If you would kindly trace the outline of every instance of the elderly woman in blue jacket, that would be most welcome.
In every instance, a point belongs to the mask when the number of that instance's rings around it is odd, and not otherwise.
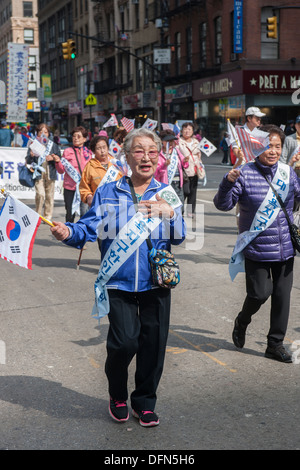
[[[146,240],[149,235],[154,248],[170,250],[172,244],[180,244],[184,239],[185,227],[181,213],[181,203],[172,188],[154,179],[161,143],[157,135],[151,131],[142,128],[130,131],[124,142],[124,151],[132,172],[131,179],[125,176],[116,182],[107,183],[96,190],[90,210],[76,224],[56,222],[51,230],[56,238],[71,246],[82,248],[87,241],[95,241],[99,236],[102,240],[101,251],[102,260],[97,280],[95,284],[95,299],[94,315],[100,317],[108,313],[110,325],[107,340],[107,355],[105,370],[108,380],[110,398],[109,403],[109,411],[112,418],[119,422],[126,422],[129,417],[127,402],[128,397],[127,382],[129,364],[136,354],[135,390],[131,394],[131,403],[133,414],[142,426],[154,426],[159,424],[159,419],[154,410],[156,402],[156,391],[163,369],[164,357],[169,325],[170,307],[170,290],[153,285],[149,256],[149,250]]]
[[[246,288],[247,294],[241,311],[235,320],[232,336],[235,346],[241,349],[244,345],[247,326],[251,321],[252,317],[260,308],[263,303],[271,296],[271,310],[270,327],[267,337],[267,348],[264,356],[286,363],[291,362],[291,357],[283,345],[288,322],[290,306],[290,297],[293,279],[293,267],[295,252],[292,243],[288,223],[275,195],[267,181],[271,182],[283,201],[289,216],[292,221],[292,215],[294,200],[300,200],[300,187],[298,177],[291,167],[279,161],[285,136],[281,129],[276,126],[271,125],[260,128],[269,132],[270,145],[268,149],[253,161],[239,168],[233,169],[225,176],[214,199],[215,206],[221,211],[230,211],[238,201],[240,207],[239,228],[239,236],[231,258],[229,269],[233,280],[238,271],[246,270]]]

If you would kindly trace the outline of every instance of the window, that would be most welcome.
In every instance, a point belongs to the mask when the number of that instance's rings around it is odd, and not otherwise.
[[[29,2],[23,2],[23,17],[33,17],[33,4],[30,0]]]
[[[186,30],[186,70],[187,72],[191,71],[192,67],[192,28],[190,27],[189,26]]]
[[[273,11],[273,7],[264,7],[261,11],[261,59],[279,59],[279,42],[278,37],[275,39],[267,37],[267,17],[274,17]],[[278,17],[277,22],[278,24]]]
[[[36,70],[36,56],[32,55],[29,55],[29,70]]]
[[[67,65],[65,60],[61,57],[59,59],[59,80],[60,78],[59,85],[59,89],[62,90],[66,88],[67,88]]]
[[[135,18],[135,27],[138,31],[139,27],[139,23],[140,25],[139,18],[139,4],[135,4],[134,6]]]
[[[57,86],[57,65],[56,60],[52,60],[51,62],[50,60],[51,79],[51,83],[52,91],[54,92],[58,91]]]
[[[48,46],[47,43],[47,36],[46,23],[42,23],[40,27],[40,50],[42,54],[46,52]]]
[[[175,73],[176,75],[180,74],[180,67],[181,49],[181,34],[182,33],[178,32],[176,33],[175,34]]]
[[[37,86],[36,82],[28,82],[28,96],[31,98],[36,97],[37,87]]]
[[[48,48],[55,48],[56,42],[56,27],[55,18],[53,15],[49,20],[49,43]]]
[[[58,28],[58,42],[64,42],[66,39],[65,34],[66,29],[66,25],[65,10],[63,9],[59,11],[57,16]]]
[[[34,42],[34,30],[32,29],[24,29],[24,43],[29,44],[33,44]]]
[[[199,30],[200,48],[199,46],[200,54],[200,66],[201,68],[205,68],[206,66],[206,62],[207,56],[206,58],[207,38],[207,24],[208,23],[204,22],[199,25]]]
[[[219,64],[221,63],[222,53],[222,34],[221,21],[221,17],[216,17],[214,21],[215,35],[215,64]]]

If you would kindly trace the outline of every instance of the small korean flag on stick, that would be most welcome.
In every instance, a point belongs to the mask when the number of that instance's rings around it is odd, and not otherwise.
[[[208,139],[204,138],[200,141],[200,142],[198,146],[203,153],[208,157],[217,150],[216,148]]]
[[[109,147],[109,154],[113,156],[113,157],[117,157],[119,153],[121,150],[121,146],[114,140],[112,140]]]
[[[18,200],[9,195],[7,195],[0,214],[0,258],[4,259],[21,267],[32,269],[32,251],[36,233],[41,221],[39,214],[34,211]]]

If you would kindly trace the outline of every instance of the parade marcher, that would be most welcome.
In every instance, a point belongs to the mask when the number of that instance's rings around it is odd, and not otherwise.
[[[198,175],[197,173],[199,165],[201,162],[201,151],[199,148],[199,141],[193,136],[194,132],[194,126],[192,122],[187,122],[182,125],[181,137],[179,140],[179,149],[183,156],[189,158],[189,164],[185,171],[187,173],[189,180],[189,193],[184,195],[187,200],[188,207],[188,211],[187,215],[190,217],[194,217],[195,212],[196,208],[196,197],[198,181]]]
[[[145,427],[159,425],[159,419],[154,411],[157,397],[156,392],[163,368],[165,351],[169,325],[170,305],[170,290],[153,285],[149,260],[149,250],[146,239],[150,236],[153,247],[170,250],[171,244],[180,244],[184,238],[185,227],[181,214],[181,204],[173,207],[159,196],[168,188],[154,179],[161,143],[157,135],[148,129],[141,128],[131,131],[126,137],[124,144],[125,153],[132,171],[131,179],[124,175],[120,180],[102,186],[96,190],[90,210],[75,224],[56,222],[51,230],[55,237],[69,245],[80,249],[88,241],[95,241],[103,223],[108,227],[106,237],[102,239],[102,261],[96,283],[100,293],[95,303],[103,316],[108,312],[109,326],[107,341],[107,357],[105,367],[109,389],[109,412],[113,419],[119,422],[126,422],[129,417],[127,402],[128,396],[128,366],[136,354],[135,390],[130,395],[133,416],[138,418],[141,425]],[[155,224],[158,229],[155,236],[151,224]],[[137,206],[133,205],[135,197],[138,202]],[[101,284],[104,275],[106,284]],[[169,188],[176,200],[176,194]],[[105,271],[108,262],[110,270]]]
[[[14,138],[14,135],[11,129],[7,128],[7,124],[6,121],[1,121],[0,126],[0,147],[10,147]]]
[[[98,136],[92,138],[90,145],[90,150],[94,153],[95,157],[88,161],[83,171],[79,187],[81,200],[90,207],[92,202],[93,196],[97,188],[102,183],[114,181],[121,178],[122,176],[121,172],[115,167],[111,161],[111,157],[109,153],[108,142],[105,137]]]
[[[158,165],[155,174],[155,178],[159,181],[167,184],[171,184],[183,204],[184,204],[183,181],[183,170],[189,166],[189,156],[184,157],[181,153],[177,145],[177,138],[172,130],[164,130],[160,132],[160,136],[162,143],[162,149],[159,155]]]
[[[86,164],[92,157],[92,153],[85,145],[88,135],[87,130],[82,126],[78,126],[73,129],[71,133],[73,146],[65,149],[61,160],[57,165],[57,171],[62,174],[64,173],[64,181],[63,185],[64,189],[64,197],[66,212],[66,222],[73,222],[76,214],[74,210],[74,198],[80,201],[79,184],[82,173]],[[82,202],[80,205],[80,217],[88,210],[88,205]]]
[[[54,205],[55,183],[57,176],[56,166],[60,161],[61,153],[59,147],[53,142],[49,141],[50,130],[46,123],[41,123],[36,126],[36,136],[37,140],[44,138],[45,151],[42,157],[35,156],[30,148],[28,149],[25,161],[29,165],[40,165],[41,170],[35,170],[35,189],[36,193],[35,198],[36,212],[51,221],[52,219]]]
[[[257,107],[249,107],[246,111],[245,115],[246,121],[243,127],[246,132],[250,133],[261,124],[261,118],[265,116],[266,116],[266,114],[261,112],[259,108]],[[232,150],[236,158],[233,168],[235,168],[243,164],[245,161],[244,155],[242,150],[238,148],[237,144],[233,143],[232,146]]]
[[[283,148],[282,153],[280,160],[281,161],[288,164],[291,158],[295,152],[299,149],[299,154],[300,152],[300,114],[295,120],[295,126],[294,124],[295,130],[296,132],[286,137]]]
[[[229,149],[227,141],[226,142],[227,133],[225,133],[222,140],[221,140],[220,144],[220,148],[223,152],[223,158],[221,163],[224,164],[230,164],[228,161],[228,155]]]
[[[285,135],[288,136],[294,133],[295,133],[295,121],[293,120],[289,120],[287,123],[287,125],[284,130]]]
[[[253,161],[248,163],[239,169],[232,169],[224,178],[214,199],[215,206],[221,211],[230,211],[238,201],[240,206],[239,235],[229,266],[232,280],[238,272],[243,271],[243,261],[246,274],[246,285],[247,295],[241,311],[236,318],[232,335],[234,344],[239,348],[244,347],[246,330],[254,314],[258,311],[263,303],[271,296],[270,328],[267,337],[267,348],[264,356],[283,362],[291,362],[291,357],[284,347],[283,342],[287,328],[290,306],[290,297],[293,279],[293,267],[295,252],[291,239],[288,222],[267,180],[271,183],[280,195],[291,221],[294,199],[300,200],[300,185],[297,176],[292,168],[279,161],[285,136],[282,130],[276,126],[262,126],[263,131],[269,132],[270,143],[269,148]]]

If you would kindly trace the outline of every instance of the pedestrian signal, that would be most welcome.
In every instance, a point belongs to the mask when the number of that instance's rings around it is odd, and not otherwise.
[[[277,18],[278,17],[275,16],[267,18],[267,36],[268,38],[277,39]]]
[[[65,42],[61,44],[63,57],[66,60],[72,60],[76,58],[76,45],[74,40],[70,39],[68,39],[67,42]]]

